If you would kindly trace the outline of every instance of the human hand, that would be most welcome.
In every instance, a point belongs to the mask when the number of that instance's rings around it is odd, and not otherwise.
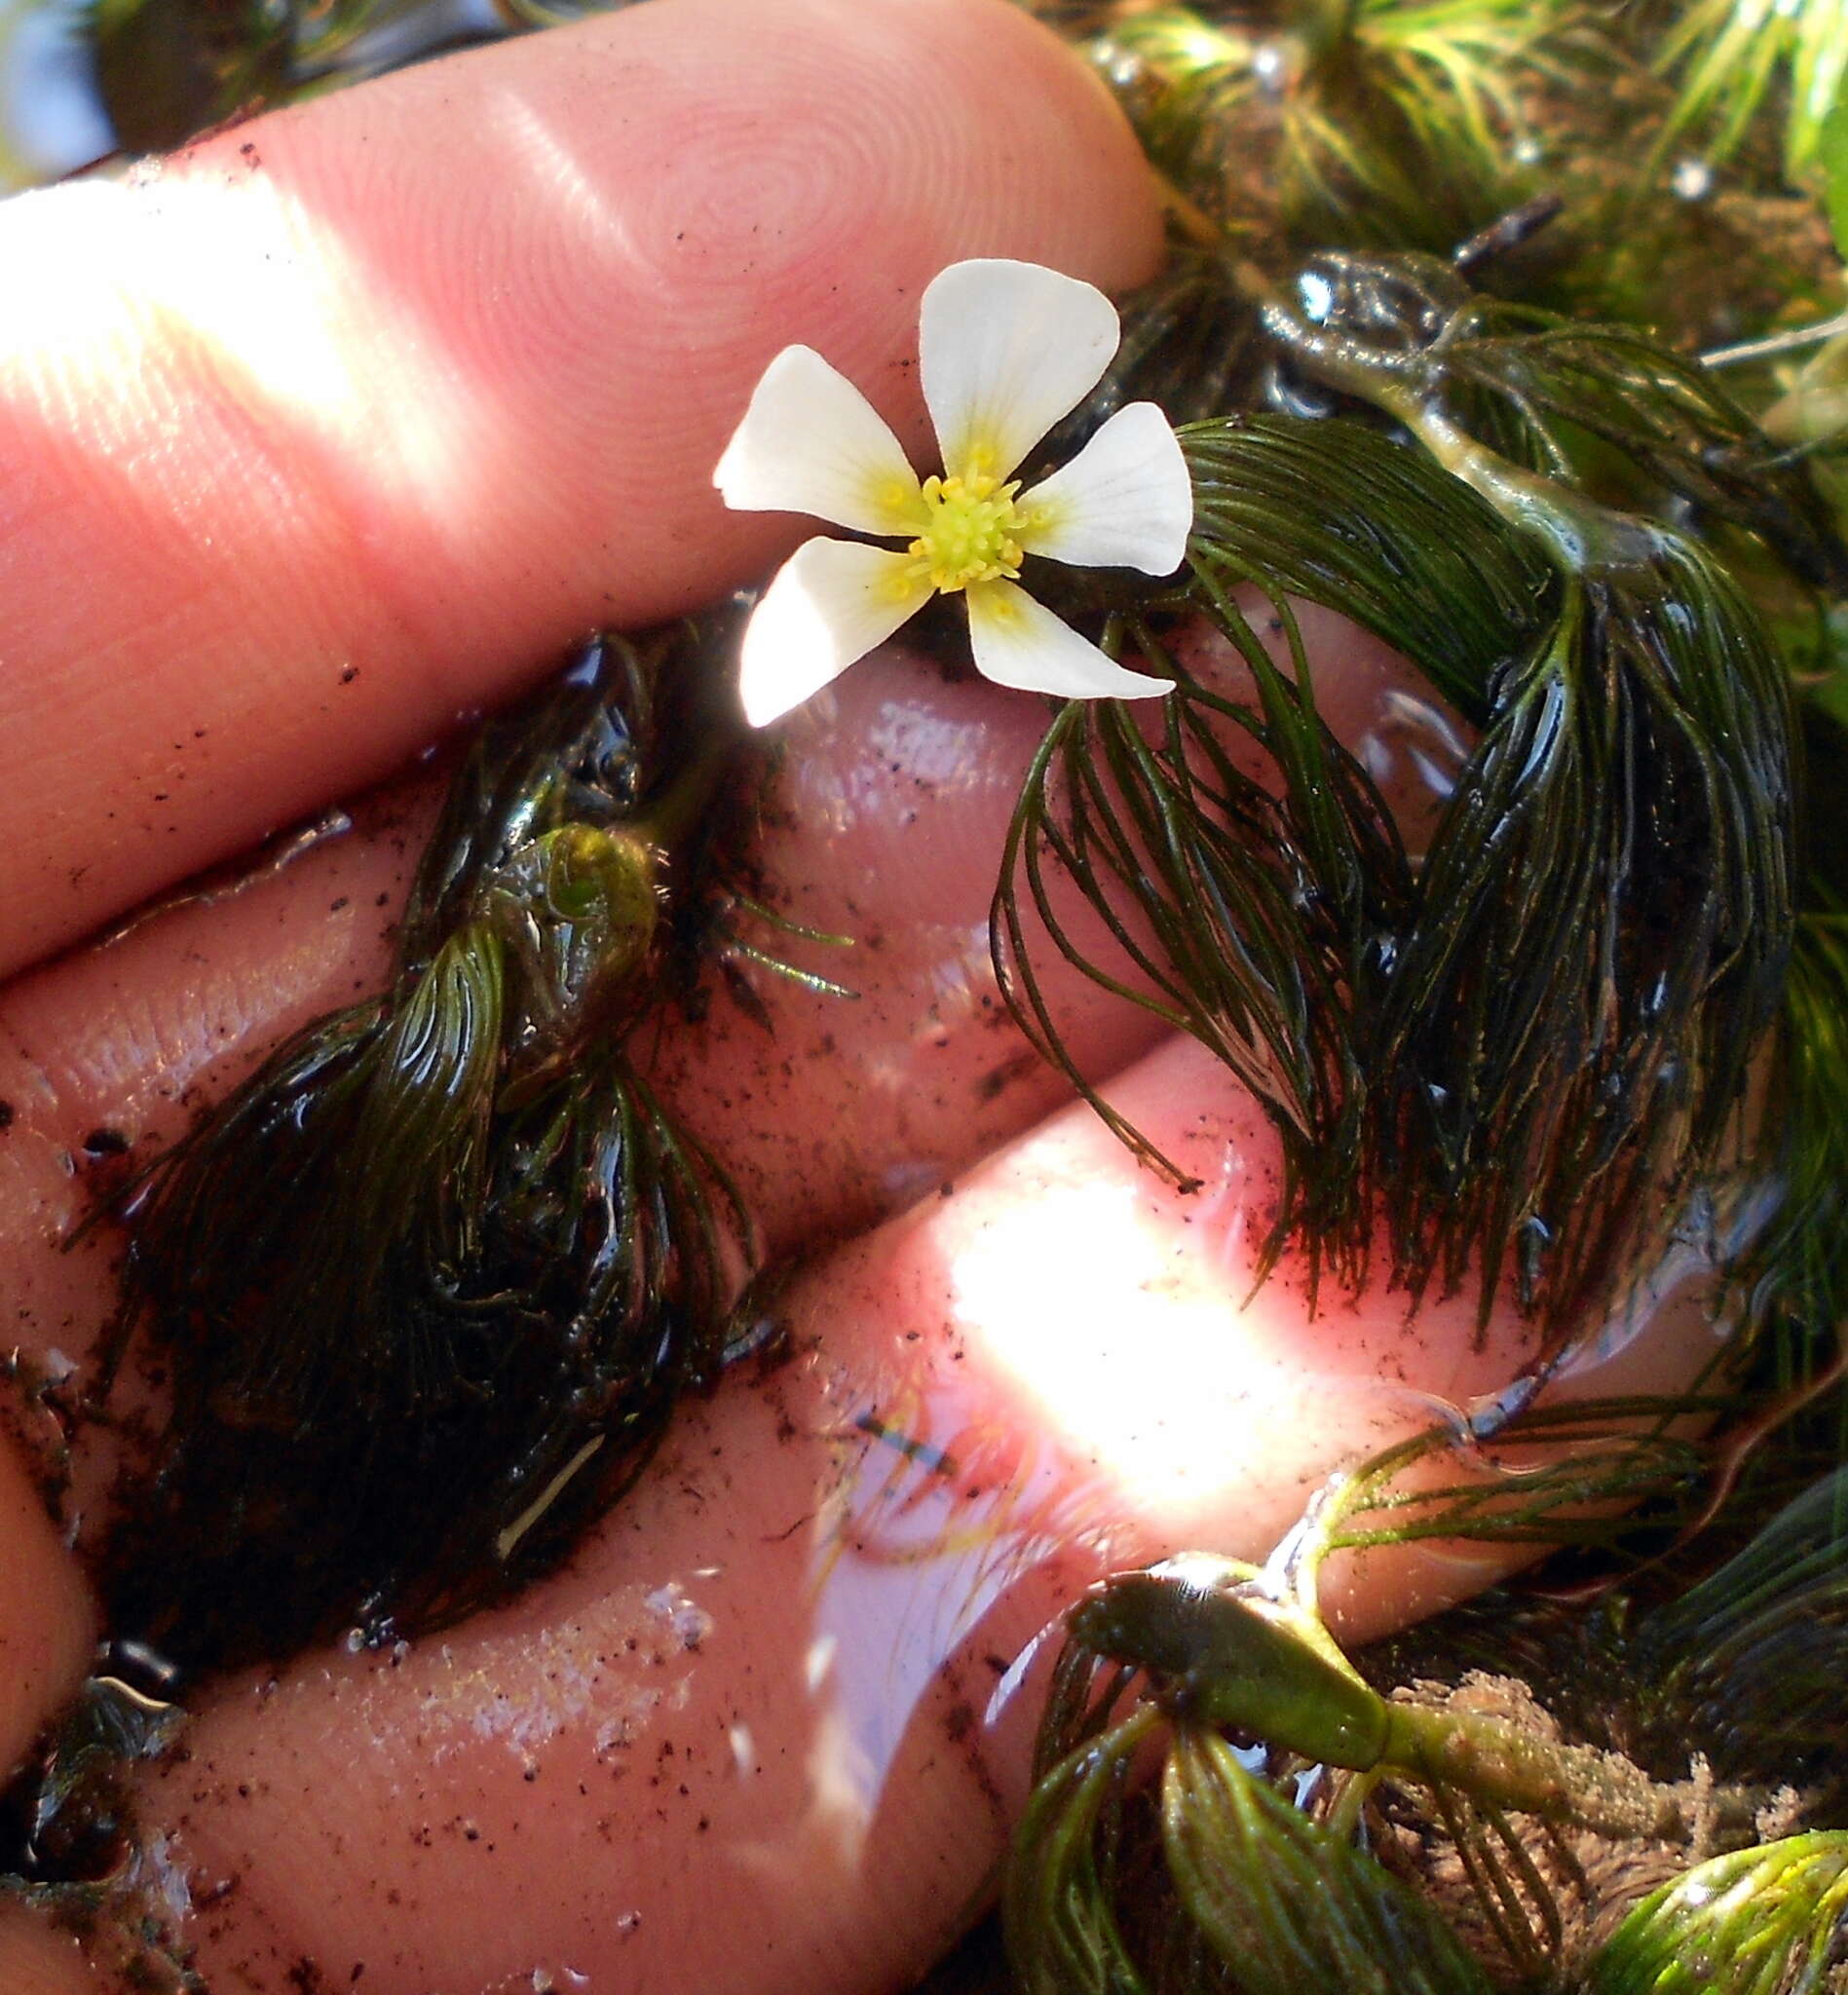
[[[148,1783],[145,1826],[192,1896],[181,1931],[215,1987],[840,1989],[895,1985],[932,1955],[984,1884],[1023,1774],[1027,1699],[998,1694],[997,1667],[1105,1566],[1199,1541],[1261,1555],[1324,1471],[1520,1370],[1518,1323],[1474,1348],[1474,1308],[1364,1299],[1309,1324],[1288,1269],[1243,1309],[1272,1148],[1263,1119],[1199,1054],[1073,988],[1071,1043],[1157,1139],[1207,1166],[1208,1196],[1163,1196],[1001,1024],[982,933],[1003,824],[1043,710],[889,652],[797,716],[767,865],[805,922],[856,935],[854,1006],[767,987],[774,1033],[719,1011],[663,1048],[662,1085],[737,1172],[774,1251],[858,1234],[810,1268],[787,1299],[797,1361],[685,1412],[648,1482],[553,1581],[401,1657],[337,1654],[213,1691],[177,1764]],[[922,415],[907,372],[918,291],[943,263],[974,253],[1029,256],[1121,290],[1154,269],[1160,228],[1139,156],[1098,92],[1023,17],[986,0],[870,7],[848,0],[662,0],[659,6],[416,72],[218,136],[136,186],[72,188],[0,212],[16,304],[0,371],[0,597],[8,611],[5,965],[19,970],[203,865],[396,768],[463,711],[512,693],[584,627],[666,617],[763,571],[789,528],[720,509],[709,471],[766,359],[792,339],[819,345],[915,437]],[[62,1161],[110,1129],[150,1155],[291,1027],[373,982],[429,801],[414,784],[365,808],[360,829],[234,898],[169,913],[111,947],[23,973],[6,994],[0,1239],[22,1347],[80,1359],[110,1307],[108,1243],[58,1251],[94,1194]],[[81,1582],[15,1470],[0,1621],[19,1654],[9,1750],[82,1675],[89,1631]],[[1367,731],[1396,668],[1328,619],[1314,624],[1336,725]],[[1431,1556],[1367,1568],[1350,1611],[1372,1626],[1470,1583]],[[49,1991],[99,1985],[63,1942],[17,1921],[0,1928],[0,1981]],[[870,1234],[881,1212],[940,1185],[949,1194]]]

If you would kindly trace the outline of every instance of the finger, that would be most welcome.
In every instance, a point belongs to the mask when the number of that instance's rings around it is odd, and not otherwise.
[[[279,1992],[293,1962],[395,1995],[434,1987],[497,1987],[526,1974],[736,1995],[846,1995],[907,1984],[981,1896],[1022,1794],[1038,1676],[1016,1677],[1012,1658],[1052,1614],[1104,1570],[1196,1546],[1262,1559],[1322,1478],[1510,1379],[1532,1353],[1531,1327],[1502,1308],[1480,1340],[1471,1298],[1408,1309],[1381,1286],[1306,1310],[1306,1270],[1290,1262],[1248,1302],[1280,1164],[1270,1125],[1200,1048],[1164,1045],[1113,1086],[1113,1099],[1208,1188],[1192,1198],[1160,1190],[1086,1110],[1067,1110],[934,1200],[814,1267],[787,1299],[791,1360],[768,1380],[736,1378],[679,1426],[655,1477],[588,1542],[572,1569],[507,1609],[388,1658],[338,1654],[225,1689],[147,1798],[153,1819],[208,1908],[182,1930],[210,1977]],[[1484,1582],[1490,1562],[1417,1545],[1349,1572],[1343,1603],[1351,1632],[1370,1633]],[[1572,1390],[1665,1390],[1691,1377],[1712,1344],[1700,1299],[1683,1289],[1629,1333],[1622,1363]]]
[[[789,726],[780,775],[766,796],[759,871],[788,920],[855,939],[852,948],[802,943],[764,926],[760,938],[852,985],[853,998],[830,998],[763,971],[749,1015],[719,991],[699,1025],[668,1032],[656,1052],[661,1091],[724,1157],[773,1254],[866,1223],[947,1178],[1064,1098],[1066,1083],[1022,1042],[1003,1012],[983,942],[995,853],[1042,720],[1038,707],[983,685],[948,687],[936,667],[893,652],[864,666]],[[33,1378],[77,1380],[113,1312],[120,1234],[86,1221],[283,1036],[330,1009],[371,995],[387,981],[395,921],[436,805],[428,779],[356,804],[354,828],[277,869],[177,907],[109,942],[14,981],[0,996],[0,1261],[8,1288],[10,1342]],[[12,1462],[0,1462],[0,1538],[18,1557],[0,1567],[0,1629],[17,1668],[0,1674],[0,1752],[9,1766],[83,1674],[93,1631],[83,1586],[33,1487]],[[1150,1042],[1151,1021],[1056,971],[1048,983],[1075,1056],[1092,1073],[1109,1073]],[[69,1472],[65,1528],[87,1538],[106,1513],[117,1463],[108,1434],[85,1430]],[[62,1442],[52,1419],[20,1412],[21,1437],[48,1471]]]
[[[0,1985],[11,1995],[112,1995],[110,1977],[89,1965],[77,1935],[55,1928],[16,1907],[0,1905]]]
[[[982,942],[995,852],[1041,722],[1037,707],[978,684],[948,688],[935,668],[893,655],[868,663],[791,723],[781,783],[767,800],[764,867],[772,896],[792,920],[857,938],[849,952],[810,945],[810,961],[857,989],[856,1000],[825,999],[776,977],[760,981],[767,1027],[717,1001],[701,1026],[669,1035],[659,1066],[664,1090],[727,1158],[778,1250],[817,1231],[844,1231],[948,1177],[1053,1105],[1064,1089],[1004,1022]],[[115,1241],[103,1227],[65,1247],[93,1207],[288,1030],[384,981],[394,915],[430,820],[429,785],[356,806],[357,829],[238,891],[201,897],[102,947],[16,982],[0,1001],[0,1243],[22,1349],[58,1369],[83,1356],[112,1308]],[[1388,755],[1406,695],[1397,669],[1352,632],[1312,623],[1326,658],[1342,659],[1328,696],[1346,732]],[[1080,1070],[1102,1076],[1149,1043],[1150,1021],[1053,969],[1046,986]],[[17,1736],[27,1736],[83,1666],[86,1637],[66,1625],[45,1690],[22,1697]],[[70,1520],[79,1526],[106,1485],[107,1460],[93,1453]]]
[[[971,253],[1030,256],[1117,288],[1150,273],[1160,238],[1146,169],[1105,95],[1050,35],[1000,0],[661,0],[592,23],[425,66],[229,132],[138,180],[53,190],[0,209],[10,322],[0,368],[0,597],[8,605],[0,729],[17,752],[0,817],[15,885],[0,912],[0,967],[13,967],[296,814],[383,773],[468,709],[502,696],[583,627],[661,618],[759,570],[790,523],[724,512],[709,473],[764,362],[786,342],[824,335],[830,354],[913,436],[921,425],[912,366],[918,292],[943,263]]]
[[[94,1614],[85,1586],[54,1521],[47,1495],[28,1473],[25,1458],[9,1446],[0,1445],[0,1788],[27,1750],[47,1716],[77,1688],[95,1637]],[[14,1985],[0,1975],[0,1988]]]

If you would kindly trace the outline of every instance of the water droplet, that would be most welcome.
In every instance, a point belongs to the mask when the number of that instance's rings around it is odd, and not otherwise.
[[[1305,316],[1314,323],[1325,323],[1333,314],[1335,303],[1334,290],[1327,279],[1311,269],[1302,273],[1299,280],[1299,288]]]
[[[1692,204],[1705,202],[1714,191],[1715,175],[1705,161],[1690,157],[1678,162],[1671,174],[1671,189],[1678,199]]]

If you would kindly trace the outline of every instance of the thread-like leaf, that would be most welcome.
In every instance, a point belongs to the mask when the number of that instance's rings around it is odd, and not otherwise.
[[[1591,1965],[1586,1981],[1587,1995],[1820,1995],[1840,1959],[1839,1935],[1848,1906],[1848,1833],[1819,1831],[1711,1859],[1648,1897],[1631,1912]]]
[[[1240,1754],[1214,1730],[1183,1722],[1171,1745],[1161,1791],[1164,1845],[1185,1911],[1203,1931],[1241,1995],[1298,1995],[1310,1988],[1349,1995],[1488,1995],[1489,1978],[1429,1905],[1353,1845],[1321,1829],[1243,1763]]]
[[[169,1379],[172,1409],[135,1478],[109,1559],[107,1590],[115,1630],[196,1665],[277,1655],[357,1625],[370,1637],[445,1622],[545,1567],[645,1462],[680,1391],[715,1375],[749,1225],[714,1158],[667,1118],[626,1058],[622,1042],[662,992],[664,846],[711,785],[711,769],[663,749],[652,706],[656,682],[692,640],[682,632],[642,648],[611,641],[525,713],[492,726],[457,775],[401,929],[401,971],[391,996],[311,1028],[283,1049],[158,1168],[132,1233],[114,1357],[136,1338]]]

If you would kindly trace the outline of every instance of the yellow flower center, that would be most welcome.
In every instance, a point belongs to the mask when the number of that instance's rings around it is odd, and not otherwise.
[[[1030,526],[1030,516],[1017,506],[1018,480],[1003,485],[988,473],[972,472],[965,476],[930,477],[923,482],[924,530],[907,550],[914,558],[914,571],[941,592],[958,592],[972,583],[1018,577],[1022,555],[1019,535]]]

